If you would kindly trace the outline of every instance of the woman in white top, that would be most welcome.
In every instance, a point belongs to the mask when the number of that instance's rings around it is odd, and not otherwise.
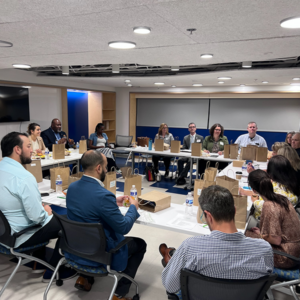
[[[171,141],[175,139],[174,138],[172,134],[170,132],[169,134],[168,125],[164,123],[162,123],[159,128],[158,132],[155,137],[155,139],[163,139],[165,144],[171,145]],[[169,175],[169,169],[171,157],[165,156],[162,157],[165,165],[165,175],[163,176],[168,177]],[[152,157],[153,165],[154,163],[155,172],[157,173],[159,172],[158,167],[158,161],[160,160],[161,156],[157,155],[153,155]]]
[[[32,123],[28,125],[28,129],[27,131],[29,135],[29,140],[31,141],[31,145],[33,150],[36,154],[44,154],[46,148],[44,143],[42,137],[40,137],[41,133],[40,125],[36,123]]]

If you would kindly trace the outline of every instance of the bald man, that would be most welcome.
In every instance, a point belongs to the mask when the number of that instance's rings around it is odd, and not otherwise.
[[[51,152],[52,150],[52,145],[55,144],[65,144],[65,147],[68,148],[72,147],[74,144],[74,140],[70,139],[67,139],[67,136],[65,132],[61,130],[62,124],[61,126],[61,121],[56,118],[52,120],[51,125],[49,128],[41,133],[41,138],[42,136],[45,145]]]
[[[291,143],[292,148],[294,148],[297,152],[300,158],[300,132],[297,132],[292,136]]]

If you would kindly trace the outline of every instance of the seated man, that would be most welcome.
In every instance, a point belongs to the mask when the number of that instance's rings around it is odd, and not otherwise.
[[[294,132],[296,133],[292,136],[291,140],[291,144],[292,148],[294,148],[299,156],[300,158],[300,132]]]
[[[258,128],[256,122],[249,122],[247,127],[248,133],[249,134],[244,134],[239,136],[235,142],[235,144],[237,144],[239,145],[239,149],[241,149],[241,147],[247,147],[247,145],[255,145],[259,147],[267,147],[267,144],[264,138],[257,134],[256,133]]]
[[[202,143],[203,141],[203,136],[197,134],[196,131],[196,126],[193,122],[188,125],[188,129],[190,133],[190,134],[185,136],[183,141],[183,145],[182,149],[187,149],[191,150],[191,144],[194,143]],[[177,185],[181,185],[185,184],[185,179],[183,178],[187,177],[187,175],[190,169],[190,159],[184,157],[180,157],[178,161],[178,167],[179,177],[177,180]],[[184,168],[184,166],[185,162],[186,164]]]
[[[160,250],[166,262],[168,255],[174,253],[162,273],[162,282],[166,289],[170,293],[180,293],[180,273],[183,267],[208,277],[228,279],[242,279],[247,280],[256,279],[271,274],[273,269],[273,253],[270,244],[264,240],[247,238],[245,235],[237,230],[234,222],[235,210],[233,197],[228,189],[215,185],[217,186],[211,186],[203,190],[199,199],[199,203],[206,221],[212,234],[205,236],[196,236],[186,239],[175,252],[173,251],[164,244],[160,245]]]
[[[51,125],[48,129],[41,132],[41,136],[43,139],[45,146],[50,150],[48,151],[52,151],[52,145],[55,144],[65,144],[65,148],[69,148],[73,147],[75,141],[71,139],[67,139],[66,133],[65,132],[61,130],[61,121],[57,118],[52,120]]]
[[[66,202],[67,204],[67,214],[69,219],[74,221],[86,223],[101,223],[104,228],[107,240],[107,250],[113,249],[124,239],[124,235],[130,231],[135,221],[139,216],[137,211],[139,202],[130,198],[130,206],[125,216],[122,215],[118,207],[123,205],[124,196],[117,197],[112,193],[104,188],[103,182],[107,171],[107,160],[105,156],[97,151],[93,150],[89,150],[83,154],[81,162],[84,172],[83,177],[69,186]],[[111,266],[112,270],[121,271],[134,278],[138,268],[143,259],[146,249],[146,245],[145,241],[139,238],[134,238],[129,244],[121,248],[113,257]],[[128,279],[122,278],[118,283],[114,300],[119,299],[132,299],[124,297],[129,291],[131,283]],[[82,290],[89,291],[94,281],[92,277],[81,275],[76,282],[75,287]],[[102,265],[99,263],[81,258],[77,256],[66,253],[66,257],[75,261],[79,264],[97,267]]]
[[[7,219],[14,233],[35,225],[39,224],[43,227],[33,229],[21,235],[16,241],[15,248],[20,247],[28,247],[36,245],[58,238],[58,233],[60,230],[60,226],[56,219],[52,218],[52,209],[47,205],[43,205],[37,183],[35,177],[21,165],[31,163],[31,158],[32,150],[30,141],[26,134],[16,132],[12,132],[4,136],[1,142],[1,147],[3,159],[0,163],[0,209]],[[55,268],[61,257],[58,251],[59,242],[57,241],[53,254],[49,263]],[[64,267],[60,273],[62,279],[75,276],[76,272]],[[50,280],[53,272],[48,269],[44,275],[43,281],[46,282]],[[45,253],[39,253],[38,257],[45,259],[41,256]]]

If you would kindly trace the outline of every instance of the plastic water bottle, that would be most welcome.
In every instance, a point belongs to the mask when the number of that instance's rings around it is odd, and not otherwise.
[[[60,176],[61,175],[58,175],[56,181],[56,192],[61,194],[62,192],[62,180]]]
[[[49,150],[47,147],[45,150],[45,158],[48,159],[49,159]]]
[[[148,150],[152,150],[152,139],[150,139],[148,145]]]
[[[79,150],[79,142],[77,142],[76,145],[76,149]]]
[[[193,197],[191,193],[188,193],[186,200],[186,202],[185,215],[189,216],[193,215]]]
[[[132,187],[130,191],[130,195],[131,199],[136,200],[137,200],[137,188],[136,190],[135,185],[132,185]]]

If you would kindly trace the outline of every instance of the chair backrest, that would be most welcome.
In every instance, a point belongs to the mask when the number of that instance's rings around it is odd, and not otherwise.
[[[204,276],[186,269],[181,270],[181,289],[183,300],[222,300],[226,299],[235,300],[262,300],[270,286],[277,276],[276,274],[272,274],[253,280],[241,280],[219,279]]]
[[[103,228],[102,224],[98,223],[87,223],[77,222],[69,220],[66,216],[59,215],[55,212],[52,212],[57,219],[61,225],[62,233],[60,241],[60,246],[61,250],[76,255],[80,257],[101,263],[106,265],[110,265],[112,256],[110,253],[106,252],[106,237]]]
[[[129,147],[131,144],[133,137],[134,136],[126,136],[120,135],[116,135],[116,147]]]
[[[9,247],[14,247],[15,243],[15,237],[11,235],[11,229],[10,225],[1,210],[0,212],[0,243],[1,243]]]

